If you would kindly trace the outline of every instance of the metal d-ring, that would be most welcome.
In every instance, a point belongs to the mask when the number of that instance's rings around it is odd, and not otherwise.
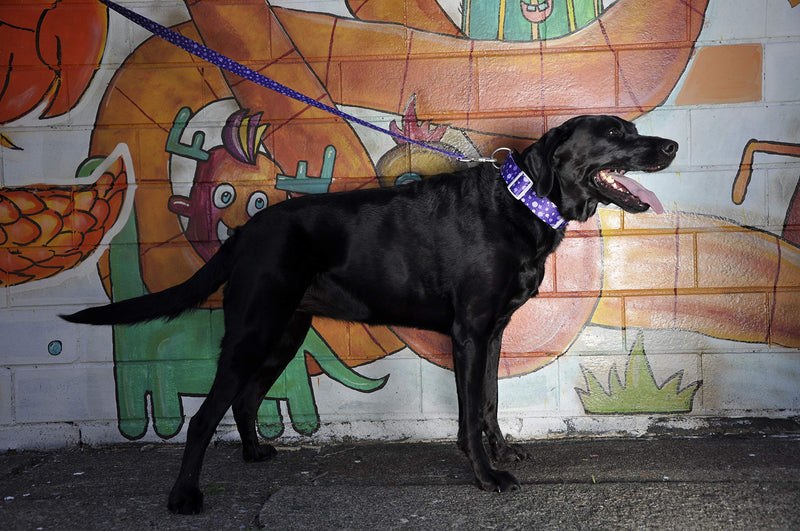
[[[491,156],[492,160],[492,164],[496,169],[500,170],[502,168],[501,167],[497,165],[498,161],[496,157],[496,154],[501,151],[506,151],[510,154],[511,154],[513,150],[509,148],[505,147],[501,147],[493,151]]]

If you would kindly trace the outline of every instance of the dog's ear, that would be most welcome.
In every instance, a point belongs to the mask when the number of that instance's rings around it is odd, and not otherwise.
[[[535,182],[535,192],[541,197],[547,197],[553,189],[555,179],[554,168],[554,157],[556,149],[570,134],[572,130],[571,124],[566,123],[551,129],[535,143],[522,152],[521,157],[524,165]]]

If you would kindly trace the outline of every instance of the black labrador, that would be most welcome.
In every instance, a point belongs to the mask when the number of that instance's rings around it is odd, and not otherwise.
[[[613,203],[632,214],[661,207],[653,194],[622,174],[626,171],[658,171],[670,165],[679,145],[668,139],[639,135],[634,124],[612,116],[579,116],[550,131],[521,153],[511,154],[523,174],[502,178],[497,168],[487,164],[401,186],[295,198],[267,208],[236,230],[207,263],[184,283],[156,293],[63,316],[67,321],[95,324],[124,324],[175,316],[198,305],[224,283],[224,334],[215,382],[198,412],[190,421],[181,469],[167,502],[171,512],[198,513],[204,508],[198,479],[205,451],[223,415],[232,406],[246,461],[268,459],[277,451],[271,445],[260,445],[254,427],[259,403],[301,344],[315,315],[342,320],[422,328],[451,336],[458,401],[458,446],[466,453],[480,487],[491,492],[518,489],[520,484],[511,473],[493,467],[481,437],[485,433],[493,460],[503,462],[524,458],[524,451],[506,442],[497,422],[497,370],[503,331],[513,312],[539,291],[546,259],[564,238],[566,220],[584,221],[594,214],[599,203]],[[552,206],[561,222],[542,221],[521,198],[530,191]]]

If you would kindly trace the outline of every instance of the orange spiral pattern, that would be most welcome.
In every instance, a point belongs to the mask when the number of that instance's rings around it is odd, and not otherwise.
[[[40,184],[30,185],[23,188],[0,188],[0,286],[4,287],[51,277],[82,262],[95,251],[103,237],[115,222],[123,205],[127,183],[127,175],[124,163],[121,158],[116,161],[92,184],[61,186]]]

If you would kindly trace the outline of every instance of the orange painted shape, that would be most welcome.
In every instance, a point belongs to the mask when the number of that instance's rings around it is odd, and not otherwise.
[[[124,164],[118,159],[95,183],[72,186],[61,186],[41,184],[30,185],[23,188],[0,188],[0,286],[12,285],[50,277],[75,266],[93,253],[104,235],[117,218],[127,186]]]
[[[227,40],[225,54],[232,59],[257,70],[272,62],[274,58],[283,56],[291,47],[291,43],[281,37],[281,33],[272,31],[271,19],[266,11],[264,2],[214,3],[196,3],[191,3],[192,14],[195,20],[200,21],[208,20],[214,22],[217,26],[216,30],[224,34]],[[257,39],[248,38],[249,33],[236,25],[232,20],[238,20],[243,24],[251,24],[257,27],[261,38]],[[210,47],[209,42],[204,43]]]
[[[387,112],[400,112],[412,92],[419,95],[417,113],[420,120],[445,121],[451,125],[490,133],[532,136],[543,127],[544,115],[581,113],[586,109],[609,110],[628,118],[633,118],[663,102],[682,73],[701,27],[707,1],[664,0],[657,11],[632,0],[620,0],[595,23],[572,35],[546,42],[476,41],[424,31],[409,30],[399,25],[343,19],[325,15],[274,8],[274,13],[302,56],[320,79],[326,79],[333,62],[354,62],[347,68],[350,78],[360,77],[358,85],[351,84],[338,93],[332,87],[329,92],[339,105],[358,105]],[[509,102],[524,102],[524,113],[510,122],[503,110],[523,111]],[[469,74],[467,83],[454,83],[450,73],[455,68]],[[252,39],[260,38],[257,24],[241,24],[241,31],[252,32]],[[384,58],[379,64],[365,59],[367,51],[371,59]],[[464,94],[472,92],[464,110]]]
[[[87,3],[76,0],[68,2],[62,2],[53,9],[45,11],[37,29],[38,39],[38,50],[42,61],[58,73],[58,83],[49,105],[41,117],[54,117],[65,113],[76,104],[93,77],[103,55],[107,34],[107,8],[99,3]]]
[[[691,330],[714,337],[736,341],[769,343],[794,348],[800,346],[800,248],[773,235],[748,229],[725,221],[703,216],[682,213],[678,216],[637,215],[625,218],[625,229],[610,229],[603,223],[604,245],[603,294],[590,321],[597,325]],[[600,210],[601,219],[605,220],[606,210]]]
[[[493,55],[475,59],[478,98],[471,97],[471,105],[484,113],[549,108],[571,108],[579,100],[584,107],[612,107],[615,103],[615,59],[613,53],[607,51],[574,53],[549,53],[541,57],[537,54],[523,55]],[[586,78],[577,78],[574,73],[581,70],[586,72]],[[509,97],[509,87],[514,87],[513,97]],[[417,87],[417,91],[424,94],[423,87]],[[585,91],[587,85],[591,86],[590,94]],[[469,83],[455,86],[470,86]]]
[[[789,289],[784,291],[779,289],[775,292],[771,301],[770,314],[770,332],[769,343],[785,346],[789,346],[797,348],[800,343],[798,338],[800,327],[800,294],[796,289],[796,284],[794,289]]]
[[[779,269],[789,272],[792,268],[787,262],[781,267],[782,252],[780,241],[776,236],[754,231],[747,232],[703,233],[697,235],[697,246],[698,287],[724,291],[734,288],[745,288],[771,291],[774,287]]]
[[[769,337],[769,305],[767,293],[720,293],[716,294],[681,295],[677,298],[671,295],[654,295],[625,297],[625,325],[630,328],[676,329],[697,331],[715,337],[736,341],[766,343]]]
[[[561,243],[545,271],[546,276],[552,275],[555,280],[555,285],[551,291],[570,296],[577,294],[584,294],[590,296],[599,296],[599,287],[601,283],[601,269],[594,266],[601,258],[602,241],[596,230],[572,237],[566,237]],[[573,264],[579,256],[582,260],[579,265]],[[572,222],[573,225],[578,226],[578,222]],[[545,292],[541,288],[539,292]]]
[[[633,290],[673,289],[678,288],[693,288],[695,284],[694,273],[694,240],[691,234],[646,234],[642,235],[607,235],[603,238],[605,263],[603,282],[603,293]]]
[[[743,44],[706,47],[698,50],[683,86],[676,99],[676,105],[687,105],[717,103],[732,103],[760,101],[762,96],[763,49],[761,44]]]
[[[0,13],[0,73],[0,78],[4,78],[4,86],[0,93],[0,123],[8,123],[26,114],[44,102],[48,103],[40,117],[45,118],[64,114],[77,103],[94,75],[102,58],[107,32],[107,10],[102,4],[83,0],[60,0],[51,2],[18,2],[14,5],[4,1]]]
[[[385,22],[401,24],[407,27],[419,29],[436,33],[451,35],[462,35],[461,31],[455,24],[443,11],[435,0],[348,0],[347,3],[350,10],[357,19],[380,22]]]

